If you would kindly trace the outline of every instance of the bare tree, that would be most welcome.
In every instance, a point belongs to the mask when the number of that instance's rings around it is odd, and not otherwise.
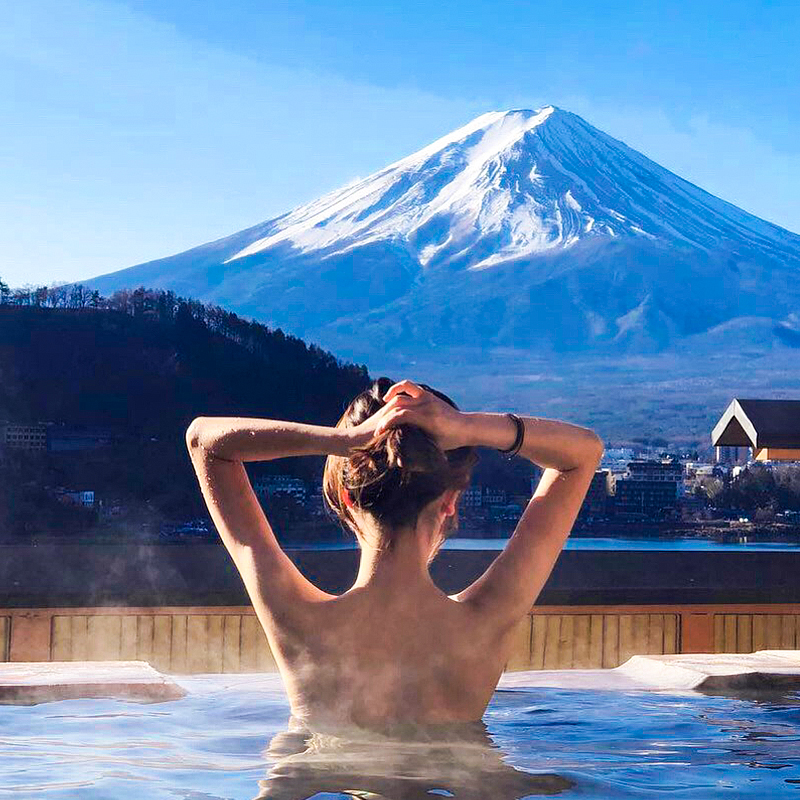
[[[75,284],[70,288],[69,304],[71,308],[83,308],[87,305],[88,293],[85,287],[81,284]]]
[[[67,307],[68,286],[66,282],[62,282],[51,285],[49,292],[49,301],[52,307],[56,308],[61,307]]]
[[[13,289],[13,304],[21,306],[30,306],[33,287],[29,284]]]

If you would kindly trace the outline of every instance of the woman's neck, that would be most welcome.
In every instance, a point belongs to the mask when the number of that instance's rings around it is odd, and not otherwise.
[[[434,533],[418,530],[398,530],[393,537],[393,547],[381,549],[370,543],[376,539],[366,540],[360,537],[361,553],[358,575],[352,588],[373,587],[378,586],[385,587],[390,591],[412,587],[426,586],[436,588],[430,575],[428,566]]]

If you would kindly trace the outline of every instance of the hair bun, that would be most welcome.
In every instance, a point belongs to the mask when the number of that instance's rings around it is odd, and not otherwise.
[[[390,549],[394,544],[394,530],[416,525],[421,510],[448,489],[462,490],[468,486],[472,469],[478,458],[475,448],[467,447],[443,452],[434,437],[421,427],[410,423],[401,423],[385,429],[364,445],[352,448],[348,456],[328,456],[323,477],[323,493],[326,504],[345,525],[357,532],[359,528],[349,508],[354,507],[371,515],[388,529],[383,534]],[[336,427],[355,427],[379,412],[386,404],[382,398],[395,382],[385,376],[374,381],[348,405]],[[426,384],[419,385],[456,409],[455,404],[450,398]],[[352,503],[344,503],[343,490],[349,492]]]
[[[447,469],[448,465],[445,455],[431,435],[418,426],[407,424],[388,429],[384,444],[386,451],[386,462],[388,467],[400,470],[403,474],[420,473],[435,473]]]
[[[386,433],[384,441],[384,446],[386,450],[386,455],[387,467],[398,469],[402,469],[404,465],[402,447],[403,433],[398,425],[389,429]]]

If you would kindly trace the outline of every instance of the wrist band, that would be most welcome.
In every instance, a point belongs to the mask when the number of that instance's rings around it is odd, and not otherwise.
[[[511,447],[507,449],[498,449],[500,453],[506,455],[509,459],[514,457],[518,453],[522,446],[524,439],[525,428],[522,420],[518,415],[509,412],[505,415],[509,417],[516,423],[517,432],[515,440]]]

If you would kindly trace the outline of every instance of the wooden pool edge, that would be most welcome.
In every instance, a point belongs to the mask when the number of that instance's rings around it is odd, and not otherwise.
[[[0,663],[141,660],[152,664],[158,671],[185,674],[266,672],[278,670],[271,651],[251,606],[134,606],[97,606],[0,609]],[[506,671],[615,668],[635,655],[662,655],[704,653],[749,653],[760,650],[800,650],[800,604],[742,604],[561,605],[537,606],[518,624]]]

